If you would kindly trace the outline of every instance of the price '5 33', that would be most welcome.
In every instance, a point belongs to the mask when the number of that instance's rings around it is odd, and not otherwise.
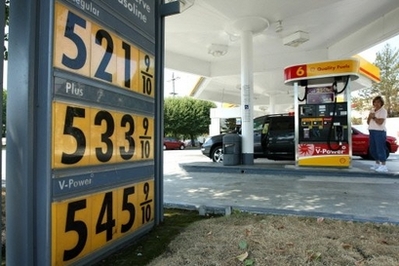
[[[131,162],[132,161],[153,159],[153,145],[154,123],[152,118],[95,108],[78,106],[59,102],[53,102],[53,128],[52,137],[53,149],[52,168],[59,168],[94,165],[109,163]]]
[[[89,195],[82,197],[70,199],[66,201],[52,203],[52,217],[53,265],[59,265],[63,262],[71,262],[89,253],[102,247],[110,242],[135,231],[141,227],[154,219],[154,192],[153,179],[140,183],[107,191]]]
[[[54,66],[69,71],[92,78],[95,78],[123,88],[132,90],[145,95],[154,97],[154,58],[129,42],[124,40],[117,35],[70,10],[60,3],[56,2],[55,12],[54,55]]]

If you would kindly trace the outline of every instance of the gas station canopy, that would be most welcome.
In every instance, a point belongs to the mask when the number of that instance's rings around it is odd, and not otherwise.
[[[349,58],[373,46],[399,34],[399,1],[385,0],[306,0],[300,1],[282,0],[278,1],[270,0],[180,0],[182,10],[180,14],[166,18],[166,43],[165,66],[170,69],[198,75],[203,77],[191,92],[191,96],[196,98],[240,105],[241,71],[240,67],[241,57],[241,36],[237,29],[243,20],[260,23],[259,28],[266,28],[253,36],[254,111],[267,111],[271,102],[275,103],[274,112],[283,112],[292,107],[294,99],[289,87],[284,84],[284,68],[291,65]],[[363,80],[361,74],[359,79],[352,84],[352,90],[360,89],[371,84],[375,79],[368,77]]]

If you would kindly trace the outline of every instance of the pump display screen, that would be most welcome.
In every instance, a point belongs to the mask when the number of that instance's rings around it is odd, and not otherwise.
[[[310,104],[315,104],[330,103],[334,102],[335,98],[335,96],[332,85],[328,87],[315,87],[307,88],[307,103]]]

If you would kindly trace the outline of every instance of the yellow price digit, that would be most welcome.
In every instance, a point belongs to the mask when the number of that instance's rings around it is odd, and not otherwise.
[[[53,168],[60,168],[80,166],[95,165],[107,163],[131,162],[132,161],[153,159],[154,155],[153,149],[154,133],[154,122],[153,118],[106,110],[102,110],[85,106],[80,106],[58,102],[53,102],[53,153],[52,164]]]
[[[66,7],[56,1],[55,12],[54,55],[54,60],[53,65],[59,68],[92,78],[94,78],[149,96],[154,97],[154,71],[155,67],[154,58],[119,36],[103,27],[92,22],[83,16],[71,11]]]
[[[74,262],[79,259],[92,252],[101,248],[111,242],[133,232],[154,220],[154,180],[150,180],[112,190],[70,199],[66,201],[56,202],[52,202],[52,265],[62,265]]]
[[[137,92],[150,96],[154,96],[155,85],[154,84],[154,67],[155,65],[154,58],[145,53],[140,53],[140,73],[141,77],[139,85],[139,91]]]

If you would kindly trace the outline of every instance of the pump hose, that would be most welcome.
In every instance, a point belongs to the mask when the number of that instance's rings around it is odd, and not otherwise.
[[[301,100],[298,96],[298,101],[302,102],[307,99],[308,89],[307,85],[305,88],[305,93],[303,98]]]
[[[339,94],[343,93],[346,89],[348,85],[350,77],[351,76],[347,76],[347,79],[344,86],[342,90],[338,92],[336,88],[337,88],[337,83],[335,80],[332,85],[334,89],[334,104],[332,117],[328,133],[327,144],[328,144],[328,148],[333,151],[338,151],[342,147],[341,143],[340,145],[338,140],[338,146],[337,148],[333,148],[331,144],[332,130],[336,114],[337,98],[336,96]]]

